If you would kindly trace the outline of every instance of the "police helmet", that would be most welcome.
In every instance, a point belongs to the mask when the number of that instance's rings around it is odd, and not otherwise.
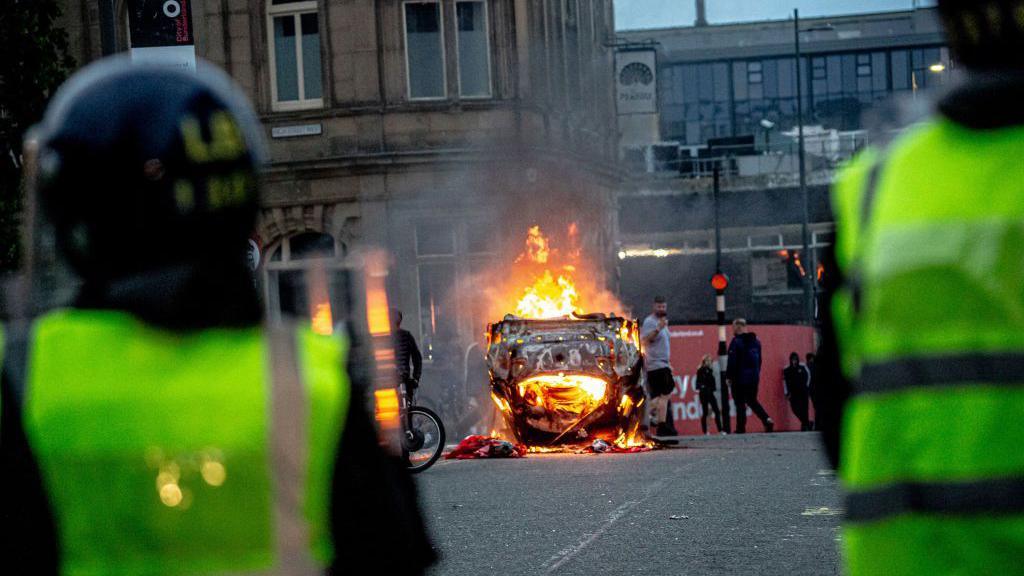
[[[938,0],[938,9],[943,20],[954,59],[968,68],[983,70],[1010,70],[1024,68],[1024,0]]]
[[[263,158],[262,135],[257,118],[240,91],[225,74],[203,62],[198,73],[162,67],[133,64],[124,56],[101,60],[77,72],[56,92],[40,124],[29,134],[37,149],[36,183],[39,206],[52,225],[57,245],[75,272],[85,280],[107,280],[190,262],[244,259],[247,241],[254,228],[259,198],[258,170]]]

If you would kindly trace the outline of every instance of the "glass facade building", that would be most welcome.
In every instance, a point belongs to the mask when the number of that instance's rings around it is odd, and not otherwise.
[[[774,123],[776,131],[790,131],[797,125],[795,57],[791,55],[712,61],[663,64],[660,70],[661,134],[664,141],[677,141],[684,145],[702,145],[712,138],[761,134],[763,119]],[[865,111],[897,93],[928,89],[944,82],[950,67],[948,51],[943,45],[920,47],[806,54],[802,55],[804,126],[821,125],[824,129],[859,130]]]

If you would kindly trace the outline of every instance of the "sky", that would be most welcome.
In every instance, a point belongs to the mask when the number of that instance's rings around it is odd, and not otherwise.
[[[799,8],[801,17],[876,12],[911,9],[915,4],[923,6],[933,6],[936,0],[854,0],[706,0],[707,18],[710,23],[720,23],[790,18],[794,8]],[[695,18],[695,0],[614,0],[616,29],[620,30],[693,25]]]

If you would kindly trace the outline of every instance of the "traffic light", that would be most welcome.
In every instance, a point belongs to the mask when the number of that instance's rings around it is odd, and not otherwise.
[[[723,292],[727,289],[729,282],[728,277],[724,273],[718,272],[712,276],[710,281],[711,285],[715,290],[719,292]]]

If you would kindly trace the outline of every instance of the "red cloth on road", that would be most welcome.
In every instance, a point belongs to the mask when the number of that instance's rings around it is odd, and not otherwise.
[[[462,440],[459,445],[444,457],[448,459],[508,458],[521,458],[526,452],[526,447],[521,445],[515,445],[507,441],[496,438],[479,435],[471,435]]]

